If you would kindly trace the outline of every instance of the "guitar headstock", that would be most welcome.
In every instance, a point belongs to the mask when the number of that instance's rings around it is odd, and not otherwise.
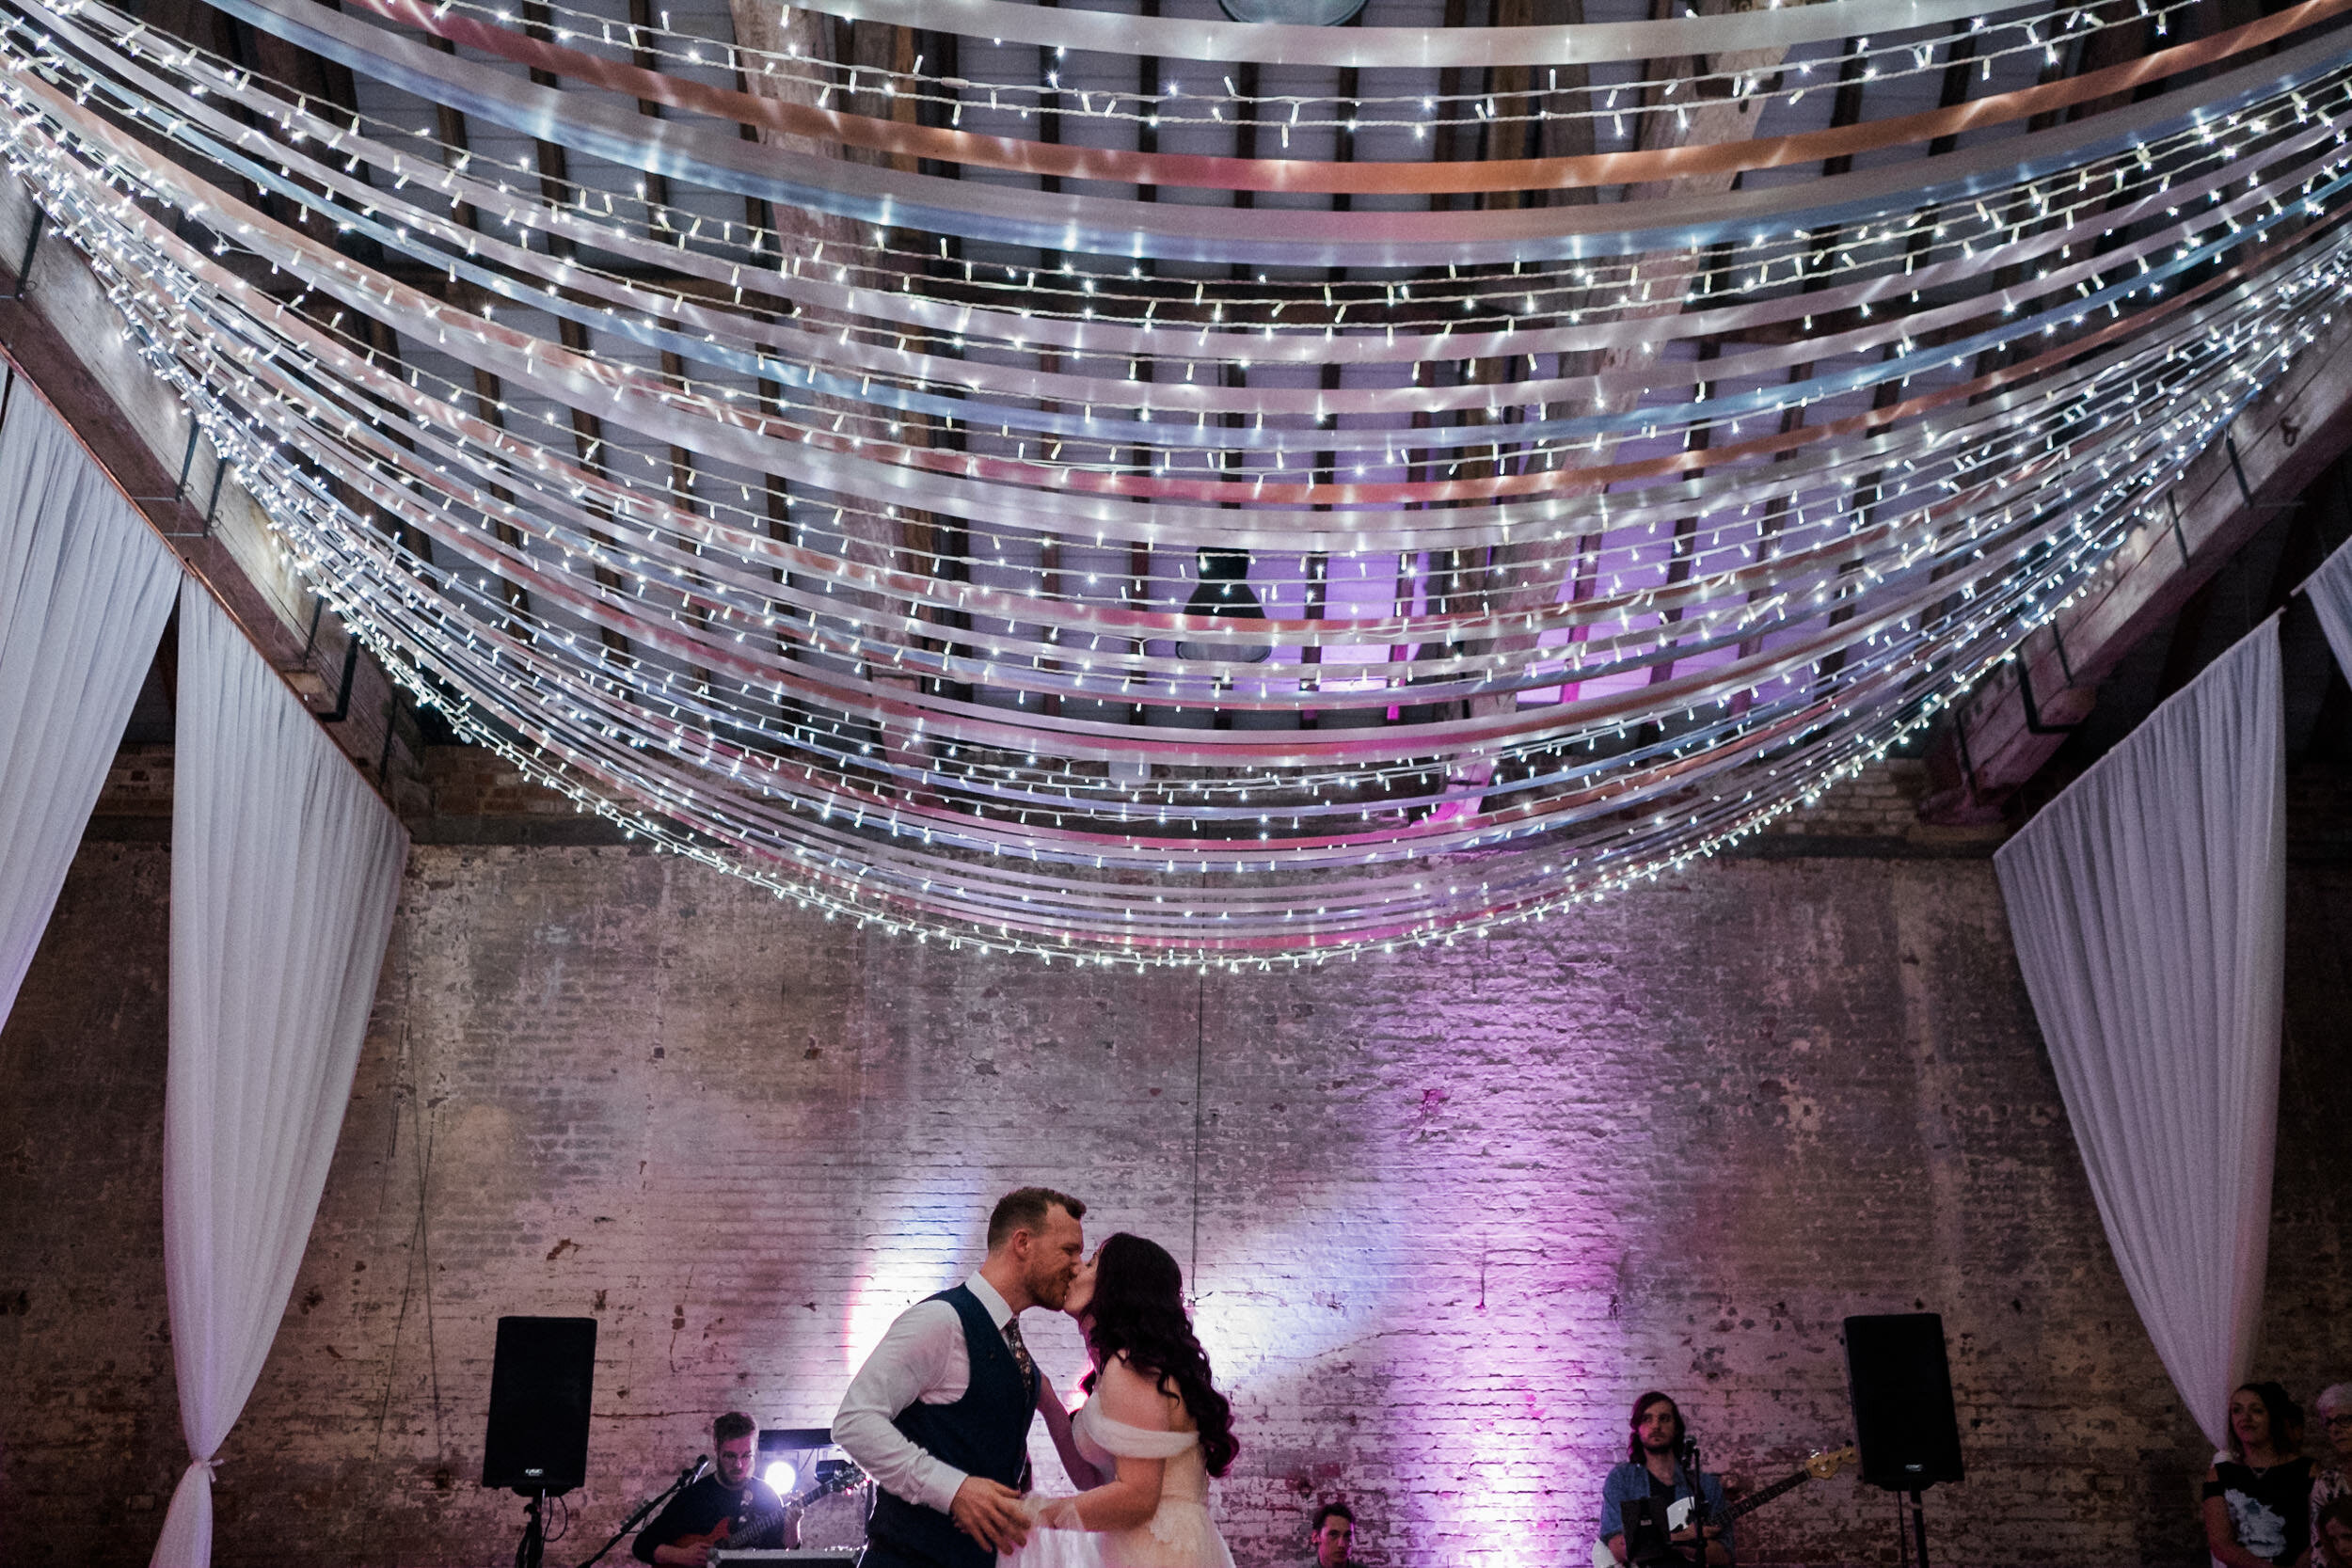
[[[1851,1444],[1834,1450],[1824,1450],[1811,1455],[1805,1463],[1806,1471],[1816,1480],[1827,1480],[1834,1476],[1841,1465],[1855,1463],[1858,1458],[1857,1449]]]

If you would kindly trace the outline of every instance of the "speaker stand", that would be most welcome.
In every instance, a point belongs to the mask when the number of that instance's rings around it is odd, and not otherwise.
[[[545,1544],[542,1511],[547,1493],[542,1490],[529,1493],[524,1529],[515,1556],[516,1568],[542,1568]]]
[[[1928,1568],[1927,1537],[1925,1528],[1921,1489],[1915,1487],[1909,1493],[1912,1532],[1915,1550],[1915,1568]]]

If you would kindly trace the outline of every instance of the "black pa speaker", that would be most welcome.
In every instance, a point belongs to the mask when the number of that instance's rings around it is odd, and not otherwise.
[[[482,1480],[485,1487],[562,1494],[581,1486],[585,1480],[596,1322],[593,1318],[504,1317],[499,1319]]]
[[[1888,1490],[1907,1492],[1963,1479],[1963,1469],[1944,1333],[1938,1313],[1851,1316],[1843,1320],[1849,1384],[1864,1481]]]

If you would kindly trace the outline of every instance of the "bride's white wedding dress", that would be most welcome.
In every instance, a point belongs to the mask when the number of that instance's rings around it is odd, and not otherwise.
[[[1107,1474],[1120,1457],[1166,1460],[1159,1502],[1151,1520],[1126,1530],[1096,1532],[1034,1528],[1024,1549],[998,1559],[1000,1568],[1232,1568],[1233,1560],[1213,1520],[1208,1506],[1208,1478],[1197,1433],[1152,1431],[1124,1424],[1104,1416],[1091,1401],[1073,1416],[1073,1431],[1081,1457]]]

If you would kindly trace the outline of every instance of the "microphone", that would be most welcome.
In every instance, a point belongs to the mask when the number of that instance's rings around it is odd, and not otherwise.
[[[699,1479],[708,1461],[708,1454],[698,1454],[695,1460],[684,1470],[679,1483],[680,1487],[691,1484]]]

